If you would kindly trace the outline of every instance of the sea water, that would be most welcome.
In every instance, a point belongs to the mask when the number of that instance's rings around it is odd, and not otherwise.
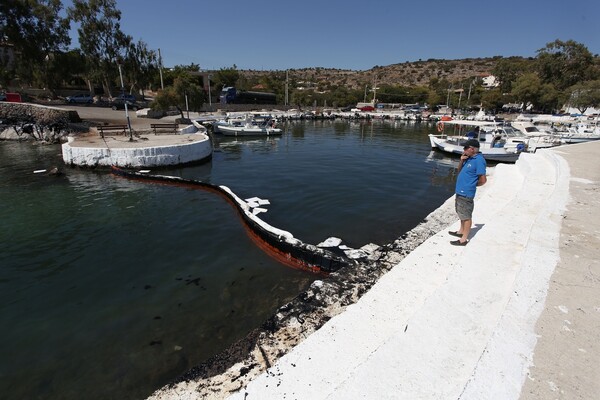
[[[0,145],[0,375],[1,398],[87,399],[143,398],[261,325],[270,315],[321,277],[278,264],[252,243],[232,206],[215,194],[199,190],[131,181],[100,171],[64,167],[59,146],[3,141]],[[287,231],[306,243],[316,244],[334,235],[347,245],[356,248],[368,243],[388,244],[412,228],[453,194],[455,161],[431,151],[427,136],[435,128],[431,125],[389,121],[359,121],[335,120],[285,123],[283,136],[266,138],[230,138],[214,135],[214,155],[210,162],[195,166],[152,171],[227,186],[242,199],[257,197],[270,201],[260,218],[275,227]],[[57,165],[64,174],[33,173]]]

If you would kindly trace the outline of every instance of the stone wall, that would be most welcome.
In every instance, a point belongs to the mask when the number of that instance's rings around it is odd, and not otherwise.
[[[76,111],[67,110],[51,107],[28,103],[0,102],[0,139],[17,140],[26,140],[30,139],[55,141],[60,139],[60,137],[67,134],[68,124],[81,121]]]
[[[26,122],[35,123],[41,125],[53,125],[61,123],[80,122],[77,112],[68,110],[28,103],[22,103],[0,102],[0,121],[4,124],[8,121]]]

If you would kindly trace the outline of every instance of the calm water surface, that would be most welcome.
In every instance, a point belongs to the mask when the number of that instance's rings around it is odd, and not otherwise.
[[[32,172],[62,163],[59,146],[42,146],[29,143],[0,142],[0,362],[0,392],[5,399],[71,399],[142,398],[245,335],[320,277],[280,265],[251,244],[233,208],[217,195],[203,191],[124,180],[103,172],[63,168],[64,175],[56,177]],[[283,137],[234,139],[216,136],[213,160],[203,165],[155,172],[226,185],[242,198],[258,197],[270,200],[269,211],[260,216],[273,226],[289,231],[304,242],[316,244],[333,235],[355,248],[368,243],[387,244],[402,235],[453,194],[453,161],[430,151],[427,135],[434,126],[393,122],[306,121],[287,124]]]

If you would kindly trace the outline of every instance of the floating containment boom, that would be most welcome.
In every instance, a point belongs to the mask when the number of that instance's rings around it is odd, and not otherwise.
[[[202,189],[218,194],[225,198],[228,202],[234,206],[242,220],[249,236],[257,246],[270,256],[285,265],[317,273],[329,273],[337,270],[352,263],[350,259],[310,244],[306,244],[296,238],[289,232],[275,228],[258,218],[252,207],[246,202],[233,193],[228,187],[215,185],[199,181],[175,177],[128,171],[113,166],[111,170],[113,174],[130,179]]]

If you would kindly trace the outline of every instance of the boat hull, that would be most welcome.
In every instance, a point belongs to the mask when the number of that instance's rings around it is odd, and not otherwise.
[[[519,159],[520,152],[514,152],[508,151],[504,148],[482,147],[479,151],[484,157],[487,160],[491,161],[513,163]],[[464,151],[463,146],[460,142],[454,143],[447,140],[447,138],[439,135],[429,135],[430,143],[432,148],[450,154],[458,155],[458,156],[462,155]]]
[[[282,134],[282,130],[278,128],[269,128],[253,127],[223,126],[219,126],[219,132],[225,136],[273,136]]]

